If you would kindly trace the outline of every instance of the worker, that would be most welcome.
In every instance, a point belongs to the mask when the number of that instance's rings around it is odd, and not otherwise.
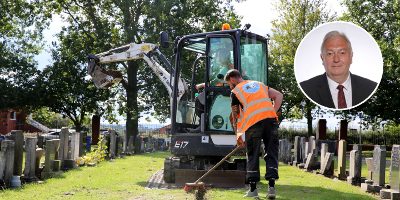
[[[250,189],[244,197],[258,198],[258,193],[257,184],[260,180],[259,160],[259,156],[261,141],[263,141],[265,154],[264,159],[266,163],[266,168],[265,179],[269,181],[267,199],[273,199],[276,197],[275,184],[275,180],[279,178],[278,173],[278,155],[279,147],[278,128],[279,126],[276,112],[280,107],[283,97],[281,93],[269,87],[266,87],[262,82],[244,80],[238,70],[232,69],[227,72],[224,79],[228,83],[232,90],[231,95],[231,106],[233,118],[233,127],[236,133],[237,139],[237,145],[242,147],[246,146],[247,161],[246,174],[246,179],[250,184]],[[273,98],[273,103],[269,100]]]

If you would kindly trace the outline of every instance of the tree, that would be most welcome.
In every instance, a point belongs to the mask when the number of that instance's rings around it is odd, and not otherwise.
[[[52,56],[53,64],[45,68],[36,82],[38,87],[46,89],[46,94],[41,97],[46,106],[53,112],[62,114],[69,118],[73,123],[77,132],[81,132],[81,126],[85,121],[87,114],[94,113],[98,115],[113,109],[111,105],[113,100],[112,96],[114,95],[111,90],[98,90],[87,76],[86,61],[87,52],[91,49],[91,42],[85,38],[77,36],[80,34],[74,25],[69,27],[63,27],[61,32],[57,36],[60,44],[53,42]]]
[[[3,101],[0,101],[0,112],[12,108],[16,109],[30,107],[40,106],[40,102],[36,101],[37,91],[33,91],[33,82],[34,78],[38,73],[33,57],[39,53],[43,45],[42,40],[42,30],[48,26],[48,22],[51,17],[50,12],[41,9],[44,2],[39,0],[35,1],[13,0],[15,1],[0,1],[0,55],[0,97]]]
[[[336,13],[331,14],[331,11],[326,8],[326,3],[322,0],[295,0],[291,1],[285,0],[279,0],[274,3],[275,8],[279,13],[279,18],[272,21],[273,26],[271,40],[270,69],[270,86],[282,92],[284,96],[280,121],[284,119],[289,119],[289,120],[306,118],[308,126],[308,135],[312,136],[312,121],[313,117],[325,113],[322,109],[309,100],[301,91],[296,83],[294,72],[294,59],[297,47],[308,32],[319,25],[326,22],[333,21],[336,17]]]
[[[147,0],[127,0],[117,1],[109,0],[98,2],[78,0],[67,0],[49,3],[59,6],[60,10],[66,14],[71,27],[75,27],[74,32],[79,33],[75,37],[83,38],[88,41],[91,47],[104,50],[103,51],[130,43],[158,43],[159,32],[163,31],[167,31],[172,38],[192,33],[216,30],[220,30],[223,22],[233,22],[232,26],[234,27],[239,24],[240,18],[233,12],[233,8],[230,6],[231,0],[179,0],[170,0],[166,1],[158,0],[151,1]],[[126,74],[126,79],[122,80],[119,85],[125,93],[119,95],[119,110],[120,114],[124,113],[127,121],[127,131],[128,135],[136,137],[137,133],[138,121],[141,112],[148,111],[153,108],[157,114],[165,117],[169,117],[169,98],[163,86],[157,79],[149,69],[147,69],[141,60],[133,60],[125,62],[121,62],[119,67],[124,74]],[[193,62],[193,57],[182,63],[190,66]],[[172,47],[166,55],[168,59],[172,54]],[[107,68],[115,68],[118,64],[110,64]],[[90,49],[91,51],[86,53],[96,53],[95,49]]]
[[[343,19],[354,23],[364,28],[377,42],[381,50],[383,59],[383,74],[382,79],[377,90],[370,99],[354,109],[343,113],[343,114],[350,118],[354,118],[361,113],[365,114],[364,120],[367,125],[377,126],[383,121],[390,121],[397,125],[400,125],[400,93],[398,92],[400,89],[400,52],[399,48],[400,44],[400,16],[399,12],[400,5],[400,1],[385,1],[381,0],[371,1],[351,1],[347,0],[342,3],[348,8],[348,12],[344,14]]]

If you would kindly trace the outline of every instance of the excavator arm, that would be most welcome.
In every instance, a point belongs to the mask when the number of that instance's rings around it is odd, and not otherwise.
[[[110,69],[106,70],[101,66],[102,63],[106,63],[123,61],[137,59],[144,59],[148,65],[162,82],[166,88],[170,97],[170,100],[172,100],[172,95],[174,79],[169,72],[164,69],[157,61],[151,58],[151,53],[156,52],[163,58],[164,62],[167,62],[168,66],[170,65],[164,56],[158,49],[157,45],[148,43],[140,44],[131,43],[131,44],[120,47],[101,53],[95,55],[91,54],[87,56],[88,66],[88,72],[91,76],[97,88],[102,89],[106,89],[110,87],[114,84],[122,80],[123,77],[121,72],[118,70],[114,70]],[[184,80],[181,77],[178,81],[178,97],[177,95],[178,102],[182,97],[186,98],[188,88]],[[174,70],[170,67],[172,72]]]

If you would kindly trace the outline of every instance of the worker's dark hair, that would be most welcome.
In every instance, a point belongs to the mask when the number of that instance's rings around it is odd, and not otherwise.
[[[235,69],[230,69],[225,76],[224,80],[227,82],[231,80],[229,79],[232,77],[238,78],[241,78],[241,75],[239,71]]]

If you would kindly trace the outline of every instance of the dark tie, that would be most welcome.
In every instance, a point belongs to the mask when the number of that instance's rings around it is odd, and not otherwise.
[[[336,88],[339,90],[338,97],[338,108],[340,109],[345,108],[347,107],[345,98],[343,90],[344,86],[342,85],[340,85]]]

